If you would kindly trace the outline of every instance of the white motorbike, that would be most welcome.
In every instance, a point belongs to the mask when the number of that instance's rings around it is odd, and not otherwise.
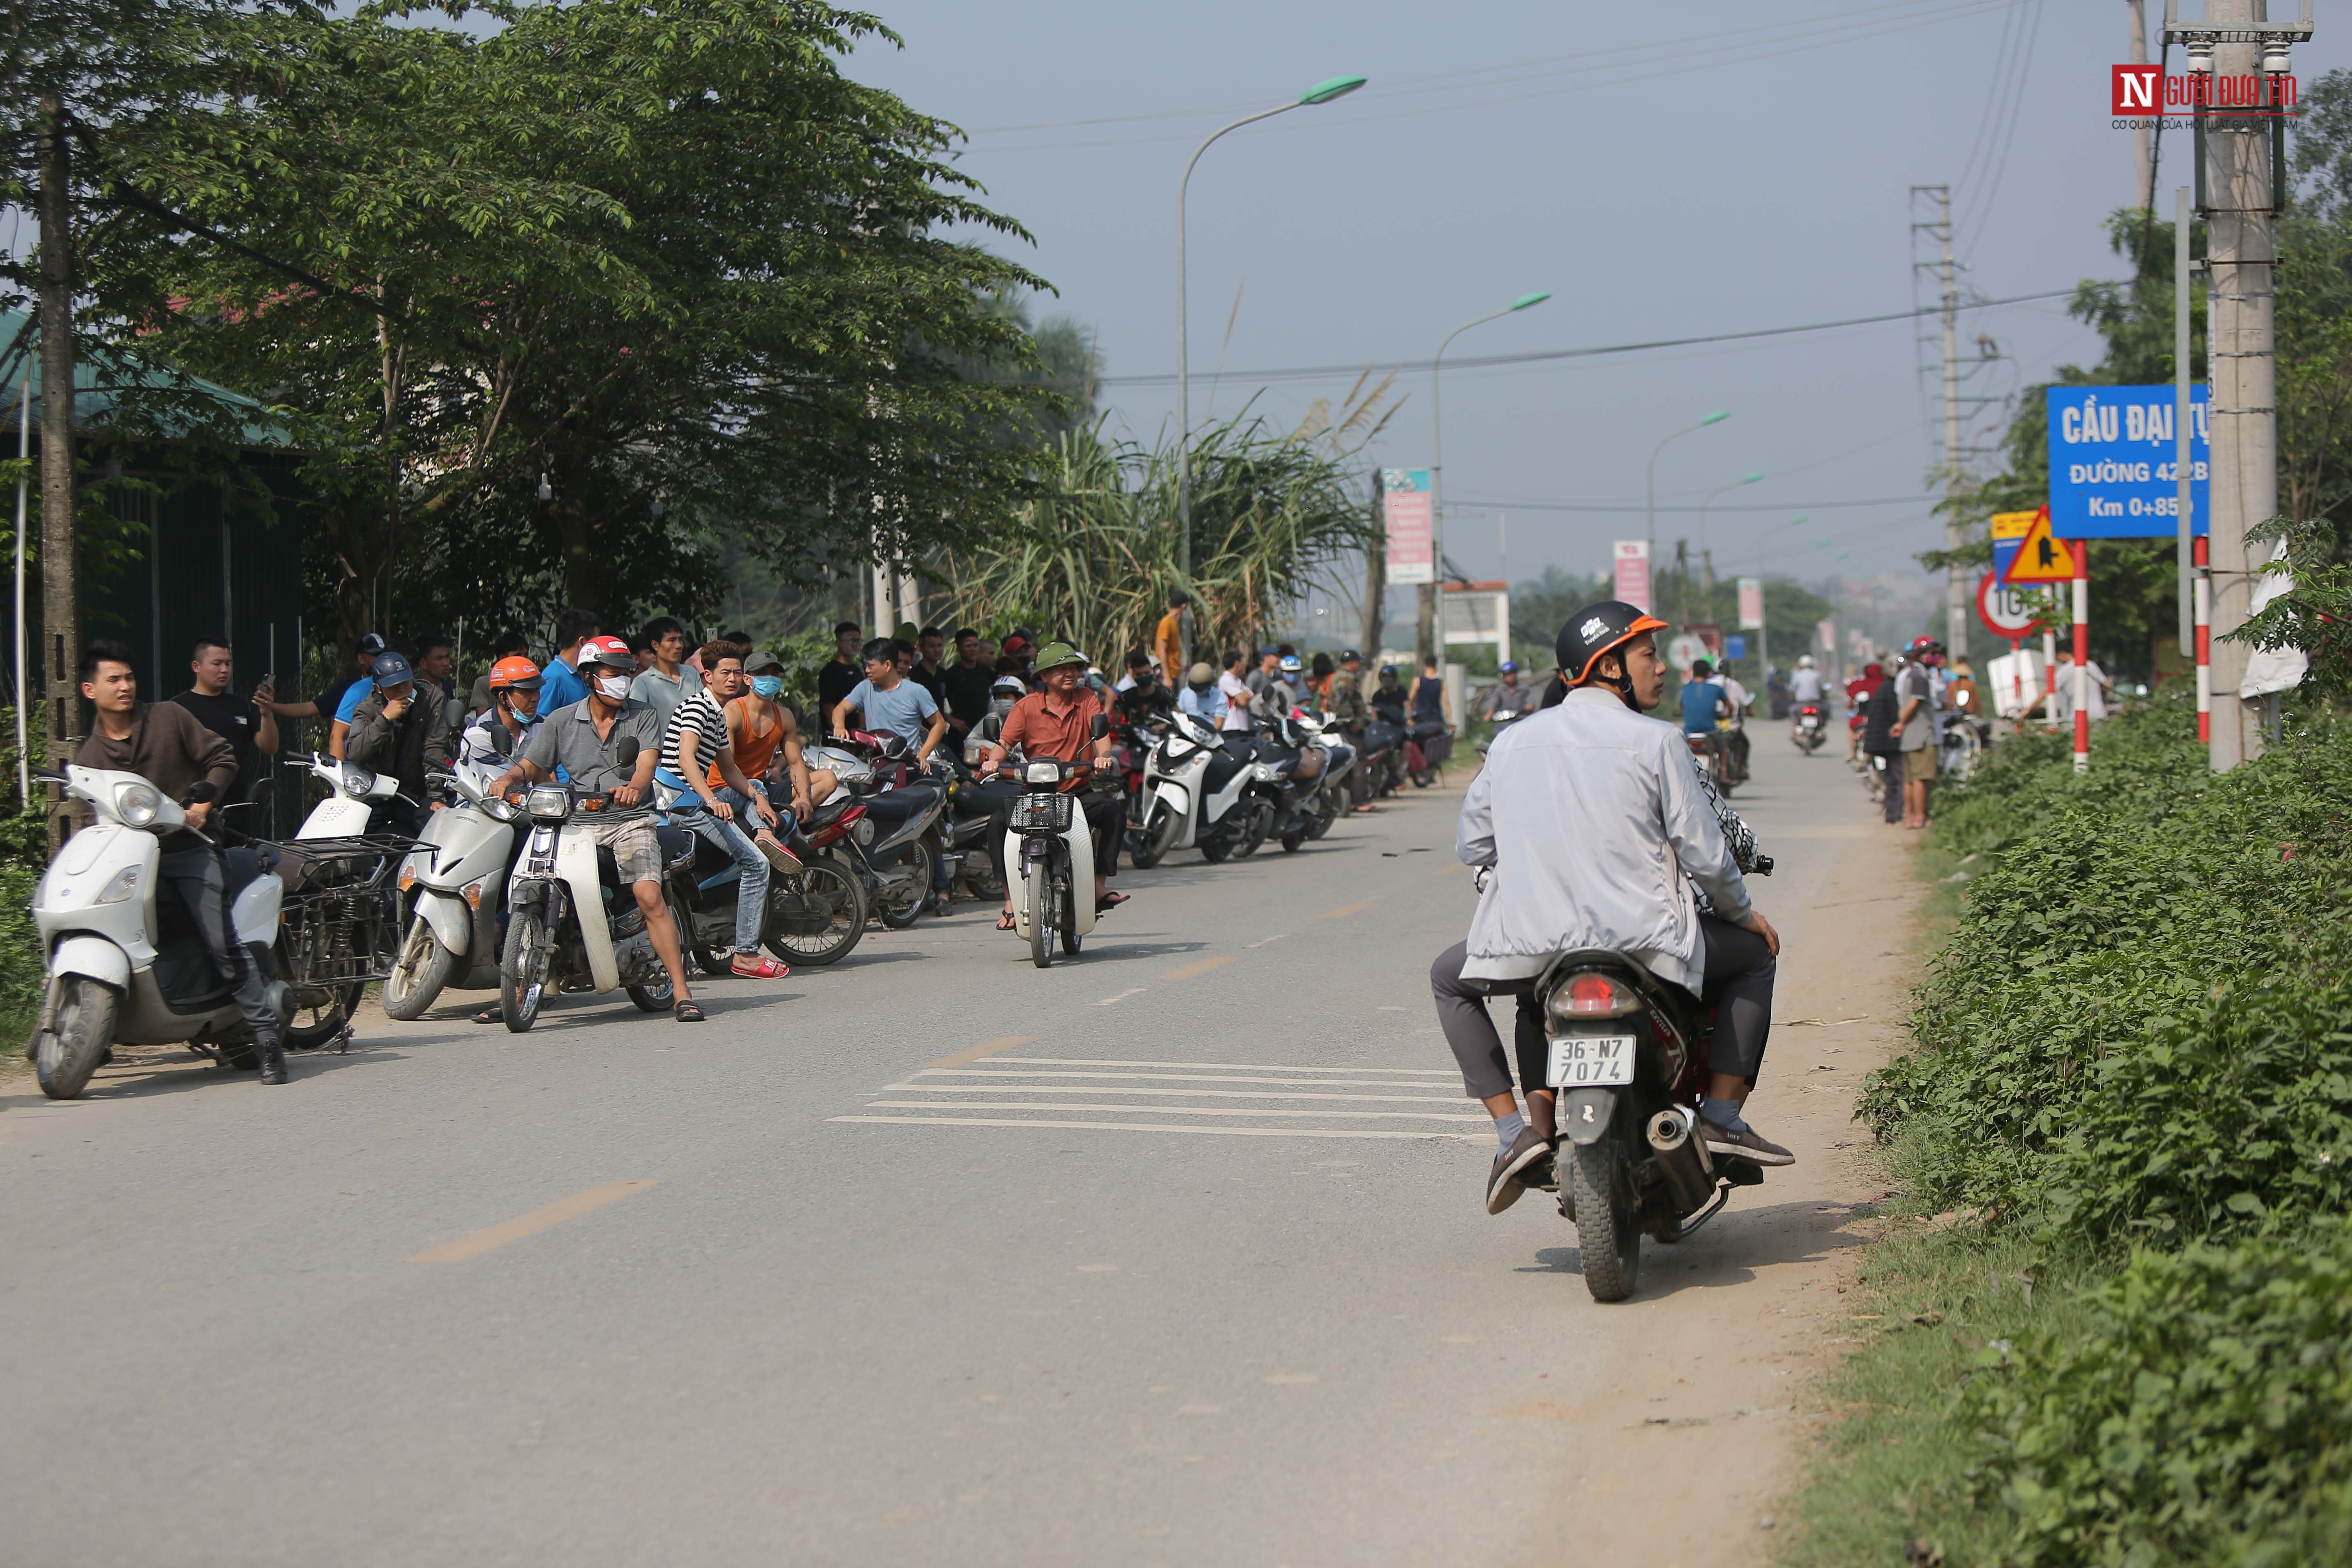
[[[1271,826],[1271,812],[1251,796],[1250,786],[1272,776],[1262,764],[1224,746],[1217,731],[1196,716],[1179,711],[1146,762],[1132,861],[1140,869],[1150,869],[1173,850],[1197,847],[1212,863],[1223,860],[1242,844],[1261,841]]]
[[[499,984],[502,1018],[510,1032],[527,1032],[536,1021],[548,990],[604,994],[622,988],[643,1012],[670,1011],[675,988],[653,945],[644,913],[619,876],[611,854],[597,845],[590,830],[610,796],[583,793],[563,784],[541,784],[523,791],[521,809],[530,833],[507,888],[508,930],[499,962]],[[697,837],[687,828],[656,826],[665,870],[682,858],[690,864]],[[664,877],[673,921],[680,932],[692,929]],[[619,747],[621,767],[632,766],[631,747]]]
[[[398,795],[398,780],[393,775],[377,773],[323,753],[313,752],[307,762],[296,758],[292,765],[310,769],[328,788],[330,793],[307,814],[295,837],[299,840],[356,837],[368,834],[372,822],[382,825],[385,809]]]
[[[1075,793],[1091,772],[1087,764],[1037,757],[1022,765],[1023,792],[1014,802],[1003,849],[1016,931],[1029,944],[1034,965],[1050,968],[1056,941],[1065,953],[1075,957],[1096,923],[1094,856],[1090,831]],[[1095,739],[1108,734],[1108,720],[1096,716]]]
[[[520,811],[488,792],[497,774],[488,762],[468,758],[456,762],[446,778],[452,799],[431,815],[424,832],[401,865],[397,886],[407,909],[407,925],[396,957],[382,988],[381,1004],[388,1016],[404,1021],[419,1017],[446,988],[486,990],[499,986],[499,917],[504,902]]]
[[[1324,752],[1325,766],[1318,780],[1310,815],[1304,827],[1304,837],[1310,840],[1323,837],[1346,808],[1349,793],[1345,783],[1358,762],[1356,748],[1346,740],[1339,726],[1311,715],[1301,715],[1293,721],[1311,742]]]
[[[76,767],[34,776],[63,784],[67,794],[89,805],[96,820],[70,837],[37,884],[33,912],[47,956],[47,984],[30,1048],[43,1092],[58,1100],[78,1097],[115,1044],[149,1046],[184,1043],[236,1068],[257,1067],[256,1043],[191,914],[175,898],[160,898],[160,839],[185,826],[184,809],[136,773]],[[252,850],[225,851],[230,922],[249,960],[260,966],[283,1028],[289,1009],[276,952],[284,886]]]

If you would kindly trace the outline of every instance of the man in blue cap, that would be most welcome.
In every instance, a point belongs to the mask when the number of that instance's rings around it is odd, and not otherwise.
[[[1480,705],[1483,716],[1495,721],[1507,721],[1537,710],[1538,695],[1535,689],[1521,684],[1519,668],[1516,662],[1506,659],[1499,666],[1499,683],[1483,695]]]
[[[427,800],[426,770],[450,767],[453,736],[443,700],[418,700],[416,675],[407,659],[395,651],[385,651],[375,659],[373,673],[373,691],[354,708],[345,744],[345,758],[354,765],[399,779],[400,794],[408,799],[392,802],[389,811],[394,826],[412,834],[422,830],[425,808],[408,803]]]

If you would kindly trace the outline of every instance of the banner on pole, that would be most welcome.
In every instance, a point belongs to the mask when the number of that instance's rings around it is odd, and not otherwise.
[[[1834,656],[1837,651],[1836,627],[1833,619],[1824,619],[1817,622],[1815,629],[1818,645],[1822,653]]]
[[[1613,596],[1646,614],[1652,611],[1649,542],[1645,540],[1620,541],[1613,542]]]
[[[1760,580],[1749,576],[1738,579],[1738,624],[1742,629],[1762,630],[1764,625],[1764,602]]]
[[[2179,474],[2176,467],[2175,387],[2167,385],[2051,386],[2047,389],[2049,503],[2053,531],[2063,540],[2176,536]],[[2209,489],[2208,387],[2194,386],[2189,416],[2192,531],[2205,534]]]
[[[1423,468],[1403,469],[1381,469],[1383,513],[1386,529],[1386,582],[1396,585],[1423,585],[1435,582],[1433,532],[1433,502],[1430,470]]]

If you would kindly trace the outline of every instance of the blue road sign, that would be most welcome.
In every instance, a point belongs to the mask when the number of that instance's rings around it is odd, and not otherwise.
[[[2174,387],[2168,385],[2052,386],[2047,389],[2049,487],[2052,531],[2059,539],[2172,537],[2178,532]],[[2206,386],[2192,387],[2190,443],[2192,531],[2200,537],[2208,531],[2209,453]]]

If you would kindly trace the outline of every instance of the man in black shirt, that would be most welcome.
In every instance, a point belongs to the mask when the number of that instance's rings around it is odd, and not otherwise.
[[[907,677],[927,689],[940,707],[945,709],[945,672],[942,660],[944,635],[937,626],[920,628],[917,639],[917,660]]]
[[[958,751],[974,728],[990,711],[991,688],[996,675],[991,664],[981,657],[981,639],[977,630],[967,627],[954,633],[958,661],[942,670],[941,682],[944,694],[935,693],[948,716]]]
[[[232,653],[227,644],[205,637],[195,644],[191,667],[194,681],[191,689],[175,695],[171,700],[190,711],[205,728],[228,742],[235,753],[238,774],[220,798],[224,805],[247,800],[260,771],[259,758],[278,752],[278,739],[274,714],[268,705],[274,693],[267,684],[257,688],[251,700],[236,698],[231,691]]]
[[[844,621],[835,625],[836,654],[821,669],[818,680],[817,713],[828,716],[865,678],[863,664],[859,657],[862,645],[862,632],[856,623]]]

